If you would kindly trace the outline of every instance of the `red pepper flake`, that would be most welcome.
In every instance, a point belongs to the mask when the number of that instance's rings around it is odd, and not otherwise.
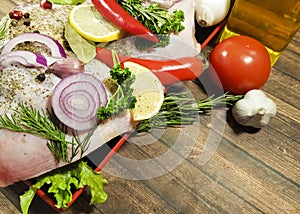
[[[46,0],[42,0],[40,4],[41,8],[46,9],[52,9],[52,3],[50,1]]]
[[[20,20],[23,16],[23,15],[22,11],[21,11],[13,10],[15,11],[11,11],[9,14],[9,16],[11,19]]]

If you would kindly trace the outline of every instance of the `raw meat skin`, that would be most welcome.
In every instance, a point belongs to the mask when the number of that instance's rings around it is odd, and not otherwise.
[[[201,45],[197,41],[195,37],[195,2],[192,0],[182,0],[173,4],[168,10],[170,13],[175,10],[181,10],[184,12],[185,18],[183,25],[184,25],[185,29],[178,33],[170,33],[170,43],[168,46],[160,48],[149,48],[145,50],[141,50],[135,47],[134,42],[136,38],[133,36],[124,38],[113,43],[108,45],[108,49],[113,49],[122,54],[122,55],[126,55],[138,57],[144,57],[156,59],[167,59],[191,56],[191,57],[200,54],[201,50]]]
[[[6,129],[0,129],[0,187],[4,187],[21,180],[26,180],[30,178],[38,176],[54,169],[65,165],[66,163],[62,162],[58,163],[57,162],[47,146],[47,140],[30,134],[10,131]],[[129,110],[115,117],[111,118],[98,125],[97,129],[91,139],[89,148],[84,155],[88,154],[93,151],[106,142],[123,133],[133,130],[133,124],[131,120],[131,116]],[[34,103],[34,107],[38,109],[46,109],[50,98],[51,90],[48,90],[48,96],[44,96],[23,97],[18,94],[18,98],[14,99],[9,105],[13,106],[17,106],[19,100]],[[108,70],[101,63],[95,60],[88,65],[86,65],[85,72],[90,72],[97,70],[100,72],[93,72],[94,75],[103,80],[108,77]],[[31,82],[28,85],[29,89],[25,89],[26,92],[30,91],[34,83],[37,89],[41,84],[33,80],[34,75],[32,75],[25,69],[20,66],[13,69],[18,70]],[[52,74],[46,78],[47,83],[45,84],[54,86],[58,81],[55,75]],[[13,74],[4,70],[5,77],[10,78]],[[11,112],[0,107],[0,111],[1,115],[7,112]],[[74,158],[74,161],[80,159],[79,155]],[[83,134],[79,137],[83,137],[87,134]]]
[[[47,140],[30,134],[15,132],[4,129],[0,129],[0,187],[5,187],[19,181],[29,179],[38,176],[54,169],[66,165],[62,162],[58,163],[57,162],[47,146]],[[0,115],[12,113],[12,109],[17,107],[20,102],[31,105],[38,110],[45,109],[50,106],[51,93],[60,79],[53,74],[47,74],[45,81],[41,83],[36,80],[36,75],[46,71],[40,69],[28,68],[18,65],[13,65],[5,69],[0,70]],[[130,53],[133,55],[152,55],[170,58],[190,55],[194,56],[200,53],[200,44],[197,43],[194,37],[194,1],[187,0],[183,0],[174,4],[169,11],[176,9],[183,9],[186,15],[184,24],[186,28],[183,32],[171,35],[171,45],[166,49],[155,49],[150,53],[141,52]],[[72,6],[66,6],[54,5],[53,10],[43,10],[37,5],[24,5],[17,8],[25,12],[31,12],[32,26],[36,27],[40,33],[47,34],[63,43],[63,28]],[[110,119],[99,125],[91,139],[90,145],[84,156],[93,151],[106,142],[123,133],[129,132],[134,129],[134,124],[131,120],[130,112],[126,111],[118,116]],[[95,59],[85,67],[85,72],[91,73],[103,81],[108,78],[108,68]],[[23,33],[28,32],[27,28],[22,25],[15,29],[8,29],[4,43],[11,39],[13,35],[17,35]],[[68,56],[75,57],[69,51]],[[78,160],[81,156],[77,156],[74,160]],[[30,32],[34,31],[36,29],[31,29]],[[39,18],[44,16],[44,20]],[[37,14],[38,18],[33,17]],[[83,133],[80,137],[84,137]]]

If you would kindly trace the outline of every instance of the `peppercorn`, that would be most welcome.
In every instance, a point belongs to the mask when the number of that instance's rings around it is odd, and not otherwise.
[[[30,24],[30,21],[24,21],[23,25],[24,24],[26,26],[30,26],[31,22]]]
[[[24,15],[24,18],[28,19],[30,16],[30,14],[28,13],[24,13],[23,17]]]
[[[51,69],[46,69],[45,74],[49,74],[53,73]]]
[[[41,82],[45,81],[46,77],[44,73],[41,73],[37,75],[36,79]]]
[[[19,26],[18,25],[18,21],[14,19],[12,19],[11,24],[13,27]]]

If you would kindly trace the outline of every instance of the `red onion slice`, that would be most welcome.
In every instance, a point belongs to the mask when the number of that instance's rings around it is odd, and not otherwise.
[[[55,88],[52,97],[52,107],[55,114],[59,120],[67,126],[75,130],[82,131],[90,129],[96,126],[99,121],[96,116],[99,106],[106,106],[108,102],[108,95],[106,89],[101,81],[92,75],[87,73],[80,73],[78,74],[71,75],[61,80]]]
[[[61,44],[56,40],[46,35],[45,35],[38,33],[24,33],[12,39],[5,44],[2,50],[1,54],[5,54],[11,52],[14,47],[19,44],[25,42],[29,42],[29,41],[33,42],[37,42],[42,43],[48,46],[51,51],[53,57],[62,57],[66,58],[67,56],[65,51]]]
[[[76,58],[61,58],[63,57],[57,58],[44,56],[39,54],[27,51],[13,51],[0,56],[0,69],[2,69],[8,67],[12,64],[14,63],[18,63],[23,65],[27,67],[37,67],[35,68],[44,67],[48,67],[52,70],[54,74],[61,78],[65,78],[67,76],[79,73],[84,72],[84,66],[82,62],[78,59]]]
[[[13,63],[19,63],[25,66],[30,67],[44,67],[48,66],[48,60],[42,55],[35,53],[27,51],[14,51],[1,55],[0,56],[0,67],[3,68],[10,66]],[[53,63],[53,60],[50,61]]]

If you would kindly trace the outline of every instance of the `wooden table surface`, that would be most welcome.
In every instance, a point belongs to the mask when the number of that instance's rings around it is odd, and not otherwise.
[[[300,103],[299,95],[300,87],[300,33],[298,32],[273,68],[269,79],[262,89],[274,100],[277,105],[278,111],[277,115],[268,126],[260,130],[247,129],[237,126],[232,119],[229,112],[224,110],[216,110],[211,114],[200,116],[200,122],[184,128],[171,128],[141,136],[133,136],[120,149],[117,156],[110,160],[102,173],[109,182],[105,189],[109,197],[105,203],[89,205],[90,195],[88,188],[65,213],[230,213],[300,213],[300,113],[299,109]],[[19,196],[28,188],[21,182],[0,190],[0,213],[20,213]],[[205,164],[200,164],[199,159],[205,147],[205,142],[212,143],[217,142],[220,138],[220,143],[217,150]],[[57,213],[36,196],[30,209],[30,213]],[[14,0],[1,0],[0,17],[10,11],[18,2]],[[199,98],[206,97],[197,82],[190,82],[185,85]],[[226,113],[227,123],[222,127],[217,127],[213,118],[222,118]],[[211,48],[207,47],[203,52],[209,52]]]

